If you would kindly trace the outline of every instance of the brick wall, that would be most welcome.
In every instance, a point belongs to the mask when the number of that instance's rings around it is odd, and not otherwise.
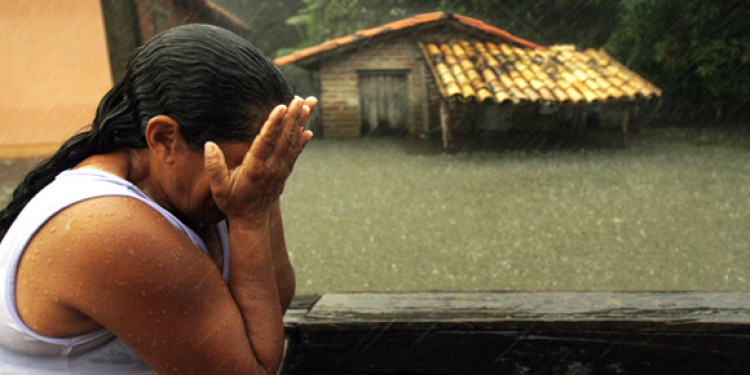
[[[473,102],[464,102],[456,100],[449,103],[449,127],[452,134],[461,134],[470,132],[474,128],[475,112],[475,108],[477,104]]]
[[[358,84],[358,71],[369,70],[395,70],[407,72],[408,102],[408,131],[412,134],[420,134],[424,131],[425,107],[425,78],[428,74],[421,51],[415,40],[408,37],[383,41],[379,40],[375,43],[369,43],[357,51],[330,58],[322,63],[320,68],[321,106],[321,117],[323,132],[326,137],[352,137],[360,135],[360,102]]]

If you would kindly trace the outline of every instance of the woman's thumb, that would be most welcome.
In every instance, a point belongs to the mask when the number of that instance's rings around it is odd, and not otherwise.
[[[209,181],[211,189],[214,195],[223,195],[229,187],[230,178],[228,169],[225,162],[224,155],[216,143],[210,141],[205,143],[204,148],[204,164]]]

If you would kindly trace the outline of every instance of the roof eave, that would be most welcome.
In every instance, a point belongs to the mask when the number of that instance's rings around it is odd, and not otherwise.
[[[228,29],[243,36],[249,34],[252,30],[250,26],[227,10],[209,0],[176,0],[176,3],[178,3],[187,9],[194,12],[200,17],[207,19],[207,21],[218,26]]]

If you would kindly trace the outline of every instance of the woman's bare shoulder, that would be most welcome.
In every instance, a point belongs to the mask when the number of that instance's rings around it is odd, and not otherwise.
[[[190,240],[150,206],[135,199],[123,197],[102,197],[81,202],[59,213],[44,226],[27,251],[36,251],[31,270],[44,275],[60,303],[112,331],[155,369],[185,365],[193,366],[193,370],[215,365],[213,355],[248,345],[241,316],[215,264],[196,247]],[[192,354],[195,362],[185,361]],[[248,353],[238,353],[242,359]]]
[[[186,235],[169,223],[166,218],[144,202],[130,197],[114,196],[106,196],[86,200],[75,204],[59,212],[41,227],[28,246],[27,252],[49,252],[48,256],[52,256],[66,262],[79,263],[75,260],[80,260],[79,268],[90,265],[93,272],[98,268],[106,269],[108,264],[118,264],[122,266],[132,262],[139,265],[136,269],[151,266],[153,262],[147,261],[163,258],[177,261],[187,255],[189,260],[197,261],[203,259],[202,254]],[[189,255],[194,255],[192,260]]]

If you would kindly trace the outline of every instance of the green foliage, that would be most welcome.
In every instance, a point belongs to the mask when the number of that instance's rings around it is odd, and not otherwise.
[[[323,0],[304,0],[305,6],[295,16],[288,19],[287,24],[307,27],[308,39],[304,42],[304,46],[314,45],[329,39],[351,34],[357,31],[425,12],[442,11],[461,14],[479,19],[491,25],[499,27],[521,37],[544,44],[565,43],[574,43],[584,47],[598,46],[605,42],[615,27],[620,2],[597,0],[582,1],[578,0],[538,0],[532,2],[525,0]]]
[[[750,30],[747,19],[750,15],[750,5],[747,1],[723,0],[630,0],[625,2],[627,10],[622,17],[620,26],[607,43],[606,48],[617,58],[636,70],[646,75],[670,94],[696,105],[703,105],[719,114],[726,110],[732,111],[750,103]]]
[[[489,24],[508,31],[515,35],[544,45],[559,44],[575,44],[579,48],[599,47],[607,40],[614,29],[621,8],[618,1],[592,0],[585,1],[577,0],[474,0],[472,1],[443,1],[446,10],[477,18]]]
[[[414,9],[419,9],[407,0],[303,0],[306,6],[295,15],[287,20],[287,24],[307,27],[308,37],[303,46],[313,45],[331,39],[351,34],[359,30],[373,27],[412,15]]]

